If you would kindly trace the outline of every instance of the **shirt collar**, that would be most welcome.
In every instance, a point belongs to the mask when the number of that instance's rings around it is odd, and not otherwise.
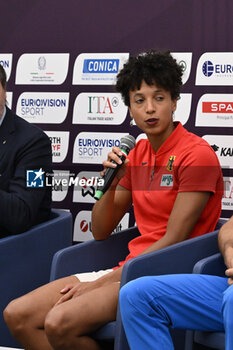
[[[4,111],[1,119],[0,120],[0,126],[1,126],[5,117],[6,113],[6,107],[4,107]]]
[[[168,151],[174,147],[179,141],[187,131],[182,125],[180,122],[174,122],[175,126],[176,126],[172,133],[170,135],[164,142],[160,147],[156,154],[154,151],[151,146],[152,152],[153,153],[157,155],[157,156],[162,154]]]

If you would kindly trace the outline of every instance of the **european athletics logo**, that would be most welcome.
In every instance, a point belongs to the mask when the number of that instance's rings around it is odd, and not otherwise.
[[[44,172],[41,167],[39,170],[27,170],[26,173],[26,187],[29,188],[37,188],[44,187]]]
[[[204,62],[204,63],[202,67],[203,74],[207,77],[209,77],[213,74],[214,70],[214,66],[212,62],[211,61],[208,61]]]

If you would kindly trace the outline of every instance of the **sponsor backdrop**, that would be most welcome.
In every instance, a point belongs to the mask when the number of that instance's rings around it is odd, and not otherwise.
[[[102,161],[106,158],[113,145],[119,145],[121,136],[131,134],[138,140],[144,136],[136,126],[130,127],[128,110],[114,88],[116,75],[130,55],[152,48],[169,49],[182,67],[184,72],[183,80],[184,86],[175,116],[189,130],[204,138],[213,148],[219,158],[223,171],[225,186],[222,217],[230,217],[233,211],[233,45],[232,1],[226,0],[146,0],[142,2],[131,0],[106,0],[92,1],[70,0],[66,1],[48,0],[37,2],[25,0],[8,0],[0,3],[2,16],[1,23],[3,33],[0,46],[0,62],[5,68],[8,78],[8,91],[7,98],[10,107],[22,118],[41,127],[50,138],[53,155],[54,174],[48,174],[45,185],[53,187],[53,207],[66,209],[72,211],[74,223],[74,241],[84,241],[91,238],[91,211],[94,201],[95,186],[98,184]],[[135,224],[132,210],[125,216],[114,231],[117,232]]]

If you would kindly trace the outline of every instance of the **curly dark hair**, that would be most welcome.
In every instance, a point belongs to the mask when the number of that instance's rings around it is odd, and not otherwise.
[[[4,90],[6,90],[6,79],[7,81],[6,73],[2,65],[0,63],[0,82]]]
[[[136,89],[140,89],[141,84],[143,80],[149,85],[156,83],[156,85],[170,92],[172,100],[179,99],[182,82],[182,69],[181,67],[172,56],[169,51],[163,51],[151,50],[130,58],[124,65],[122,69],[117,75],[116,90],[121,93],[123,99],[126,106],[130,107],[129,91],[132,91]]]

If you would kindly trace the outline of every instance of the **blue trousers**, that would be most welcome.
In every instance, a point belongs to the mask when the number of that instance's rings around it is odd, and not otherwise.
[[[143,277],[130,282],[123,287],[120,291],[120,308],[123,322],[130,349],[135,350],[145,350],[160,349],[167,350],[174,349],[173,343],[169,331],[169,327],[176,329],[185,329],[209,331],[225,331],[226,343],[226,350],[233,350],[233,285],[229,286],[226,278],[216,276],[188,274],[179,274],[175,275],[167,275],[151,277]]]

